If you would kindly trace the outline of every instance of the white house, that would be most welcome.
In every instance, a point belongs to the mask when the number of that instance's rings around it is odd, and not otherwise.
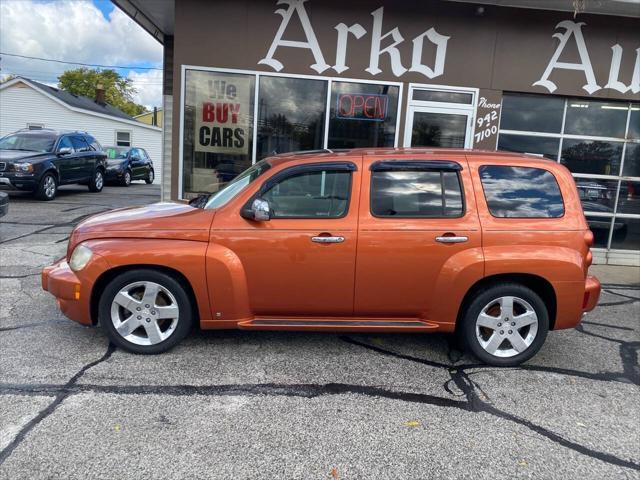
[[[155,174],[155,183],[161,184],[162,174],[162,128],[139,122],[113,106],[87,97],[75,95],[23,77],[18,77],[0,85],[0,137],[24,128],[48,128],[60,130],[76,130],[85,131],[92,135],[104,146],[132,146],[144,148],[154,162]]]

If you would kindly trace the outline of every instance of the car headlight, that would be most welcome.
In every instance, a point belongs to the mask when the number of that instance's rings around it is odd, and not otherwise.
[[[28,173],[32,173],[33,171],[33,165],[29,163],[17,163],[15,164],[14,165],[14,170],[17,172]]]
[[[81,244],[76,247],[73,252],[70,259],[69,264],[70,268],[74,271],[79,271],[83,269],[91,259],[93,254],[92,250],[88,247]]]

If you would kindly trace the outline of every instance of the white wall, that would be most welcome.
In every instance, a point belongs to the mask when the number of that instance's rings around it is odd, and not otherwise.
[[[158,128],[148,128],[141,124],[130,123],[111,118],[102,117],[71,110],[38,91],[22,83],[18,83],[0,90],[0,137],[27,127],[27,123],[42,123],[45,128],[86,131],[93,136],[104,146],[115,145],[115,131],[131,131],[132,146],[144,148],[153,160],[156,179],[154,183],[160,184],[162,180],[162,131]]]

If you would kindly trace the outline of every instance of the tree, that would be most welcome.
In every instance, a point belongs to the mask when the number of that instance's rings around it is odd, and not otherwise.
[[[127,78],[122,77],[119,73],[112,69],[103,70],[84,68],[77,68],[79,69],[68,70],[58,77],[58,88],[73,94],[85,96],[91,98],[95,98],[95,93],[97,85],[102,85],[105,91],[105,101],[109,104],[121,110],[130,116],[134,116],[142,113],[146,111],[145,107],[134,102],[133,97],[137,90],[134,88],[132,80]]]

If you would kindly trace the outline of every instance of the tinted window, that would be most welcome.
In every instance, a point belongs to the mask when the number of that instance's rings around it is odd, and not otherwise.
[[[70,138],[76,152],[85,152],[90,150],[89,146],[86,142],[83,137],[78,136],[74,136]]]
[[[579,99],[568,99],[564,134],[591,135],[609,137],[624,138],[628,111],[628,105],[598,101],[591,101]]]
[[[125,147],[106,147],[105,150],[108,159],[126,159],[128,155],[130,149]]]
[[[501,111],[501,119],[500,128],[504,130],[513,130],[543,132],[560,133],[562,126],[562,120],[565,100],[561,98],[547,97],[532,95],[512,95],[511,94],[503,96],[503,103]]]
[[[259,160],[275,152],[282,153],[294,151],[320,149],[323,145],[327,82],[322,80],[297,79],[263,76],[259,81],[258,142],[257,147]]]
[[[486,200],[491,214],[495,217],[526,218],[556,218],[564,215],[564,206],[562,196],[555,177],[549,172],[543,169],[524,167],[492,166],[483,166],[479,170]]]
[[[524,135],[504,134],[500,134],[498,144],[498,149],[512,152],[527,153],[542,155],[546,158],[557,160],[559,145],[559,138],[545,137]]]
[[[313,171],[299,174],[286,178],[279,182],[264,194],[262,198],[268,201],[272,210],[274,218],[340,218],[347,214],[351,182],[351,172],[321,171]]]
[[[410,217],[414,218],[459,217],[463,214],[461,187],[457,173],[452,171],[373,171],[371,182],[371,211],[374,216],[383,217]]]
[[[634,139],[640,139],[640,104],[632,104],[631,108],[627,138]]]
[[[98,151],[102,151],[102,147],[100,144],[94,137],[90,136],[86,136],[85,139],[90,146],[92,150]]]
[[[572,172],[608,175],[619,175],[622,153],[623,142],[618,142],[600,141],[576,139],[563,139],[561,162],[569,168]]]

